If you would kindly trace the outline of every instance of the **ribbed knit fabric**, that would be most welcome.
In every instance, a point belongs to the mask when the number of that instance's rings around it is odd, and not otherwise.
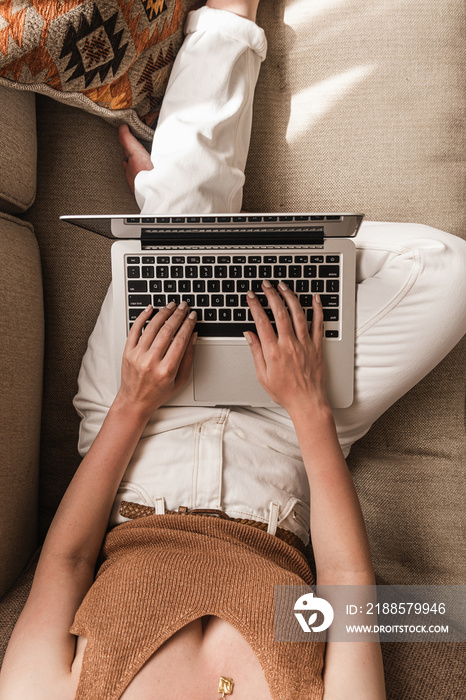
[[[125,523],[111,530],[105,539],[102,553],[104,558],[94,583],[76,614],[71,633],[88,638],[75,700],[117,700],[144,664],[163,643],[188,623],[204,615],[215,615],[229,622],[242,634],[257,656],[265,675],[273,700],[292,700],[303,697],[307,700],[321,700],[323,693],[322,677],[324,641],[313,643],[274,642],[274,585],[312,585],[312,573],[304,556],[289,544],[261,530],[228,520],[192,515],[152,515]]]

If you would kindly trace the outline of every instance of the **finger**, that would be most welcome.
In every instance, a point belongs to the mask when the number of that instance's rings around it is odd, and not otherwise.
[[[150,315],[153,311],[153,307],[150,303],[139,315],[134,322],[128,334],[126,345],[126,349],[133,349],[137,345],[139,340],[141,336],[142,330],[145,324],[149,319]]]
[[[266,373],[266,364],[259,339],[255,333],[249,331],[245,331],[244,335],[250,347],[255,368],[257,377],[259,381]]]
[[[192,342],[192,337],[197,318],[197,312],[192,311],[184,320],[178,331],[174,336],[167,350],[163,360],[168,372],[174,375],[178,373],[179,368],[185,354]]]
[[[139,345],[143,351],[147,351],[152,344],[157,334],[163,325],[174,312],[176,308],[175,302],[171,302],[161,309],[155,314],[146,327],[139,341]]]
[[[301,341],[309,339],[309,330],[304,310],[297,297],[288,286],[283,282],[279,282],[278,289],[282,295],[286,302],[291,315],[292,322],[296,336]]]
[[[246,297],[250,309],[255,323],[260,342],[262,346],[266,343],[277,343],[277,337],[268,318],[257,297],[252,290],[249,290]]]
[[[268,300],[271,309],[273,313],[279,337],[293,333],[293,328],[288,310],[286,308],[281,298],[268,280],[264,280],[262,284],[263,288]]]
[[[195,350],[195,343],[197,339],[197,333],[192,333],[188,343],[188,345],[179,365],[175,381],[175,385],[176,389],[181,388],[188,380],[191,372]]]
[[[312,301],[313,311],[313,319],[311,329],[311,335],[316,351],[320,351],[322,349],[323,327],[323,310],[319,294],[315,294]]]

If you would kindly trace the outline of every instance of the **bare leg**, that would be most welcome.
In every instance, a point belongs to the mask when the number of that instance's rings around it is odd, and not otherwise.
[[[219,9],[229,11],[251,20],[255,22],[259,0],[208,0],[206,5],[214,9]]]

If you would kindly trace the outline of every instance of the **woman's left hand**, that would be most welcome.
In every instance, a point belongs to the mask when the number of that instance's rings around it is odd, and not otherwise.
[[[171,398],[188,380],[193,360],[195,336],[193,334],[197,316],[195,312],[186,315],[189,308],[185,301],[178,306],[169,304],[156,314],[142,331],[153,310],[151,306],[141,313],[134,323],[128,335],[122,362],[121,385],[117,397],[118,402],[123,402],[136,411],[147,421],[155,410]]]

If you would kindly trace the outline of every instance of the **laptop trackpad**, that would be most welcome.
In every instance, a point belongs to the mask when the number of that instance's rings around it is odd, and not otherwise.
[[[198,344],[195,349],[194,368],[194,397],[195,401],[209,402],[213,405],[235,404],[240,405],[276,405],[261,386],[257,379],[254,365],[249,347],[246,343],[233,345],[210,342],[206,344]]]

